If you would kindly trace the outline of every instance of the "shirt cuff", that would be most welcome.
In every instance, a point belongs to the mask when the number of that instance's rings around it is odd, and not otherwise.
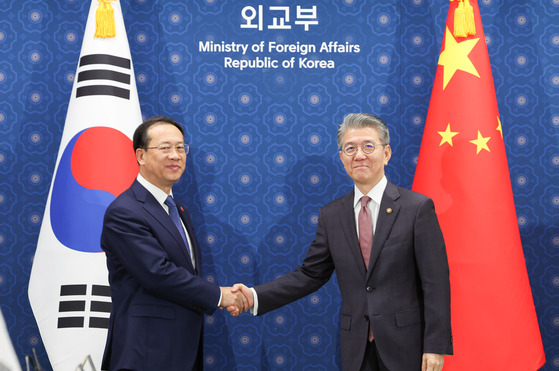
[[[259,315],[258,314],[258,296],[255,289],[252,287],[249,289],[252,291],[254,303],[253,307],[250,310],[251,314],[252,314],[255,316]]]

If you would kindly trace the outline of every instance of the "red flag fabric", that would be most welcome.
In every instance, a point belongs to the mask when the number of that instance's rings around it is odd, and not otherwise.
[[[479,9],[476,0],[451,0],[429,108],[412,189],[433,198],[446,243],[450,269],[451,291],[451,312],[455,355],[445,358],[444,371],[455,370],[537,370],[546,362],[520,238],[495,91]],[[471,18],[468,26],[468,13]]]

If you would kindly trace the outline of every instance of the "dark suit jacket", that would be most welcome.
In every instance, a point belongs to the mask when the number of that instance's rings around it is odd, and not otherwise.
[[[196,240],[190,217],[185,209],[177,202],[179,213],[189,233],[196,260],[197,272],[193,267],[182,238],[170,217],[147,189],[135,180],[130,188],[121,194],[108,208],[105,215],[100,245],[106,253],[113,309],[111,313],[107,341],[102,366],[103,370],[129,369],[134,370],[191,370],[201,347],[204,313],[212,313],[217,307],[220,295],[220,288],[201,277],[201,252]]]
[[[368,272],[365,267],[358,241],[353,203],[354,191],[324,206],[320,211],[316,239],[312,243],[301,266],[294,271],[275,280],[255,287],[259,302],[258,315],[263,314],[311,293],[327,282],[335,268],[342,299],[340,322],[342,367],[348,371],[359,370],[365,350],[370,320],[379,354],[387,368],[394,371],[407,371],[420,370],[422,353],[453,354],[450,318],[450,295],[449,270],[444,242],[432,200],[418,193],[388,183],[382,199],[374,237]]]

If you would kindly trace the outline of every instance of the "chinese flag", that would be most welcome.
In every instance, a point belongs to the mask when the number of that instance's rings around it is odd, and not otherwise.
[[[520,371],[537,370],[546,362],[526,267],[518,228],[501,124],[487,49],[478,6],[476,0],[451,0],[439,60],[412,190],[425,194],[433,199],[445,239],[450,269],[452,322],[454,345],[454,356],[446,357],[444,370],[516,370]]]

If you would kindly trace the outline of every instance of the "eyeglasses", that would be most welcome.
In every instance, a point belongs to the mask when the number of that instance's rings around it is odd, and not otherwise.
[[[160,151],[161,153],[166,154],[171,154],[173,151],[173,149],[176,150],[177,154],[181,155],[185,155],[189,153],[189,146],[185,144],[180,144],[173,146],[169,144],[161,144],[161,145],[153,147],[145,147],[146,151],[148,149],[156,149]]]
[[[376,146],[384,146],[384,144],[365,143],[361,145],[356,145],[350,144],[345,146],[342,150],[343,153],[347,156],[353,156],[357,154],[359,148],[361,148],[362,152],[365,154],[370,154],[375,150]]]

